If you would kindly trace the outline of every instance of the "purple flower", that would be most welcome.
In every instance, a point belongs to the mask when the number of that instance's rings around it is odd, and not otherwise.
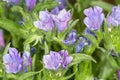
[[[112,25],[111,24],[116,27],[120,24],[120,6],[116,6],[112,8],[112,13],[110,15],[107,19],[108,26]]]
[[[101,8],[97,6],[95,6],[93,10],[91,7],[87,9],[84,10],[84,13],[86,16],[84,20],[84,22],[87,27],[88,28],[92,30],[98,30],[102,24],[104,19],[104,14],[102,12],[102,8]]]
[[[5,46],[4,37],[3,32],[0,28],[0,48],[6,47]]]
[[[54,8],[52,11],[53,14],[58,14],[60,10],[64,9],[66,6],[66,0],[55,0],[55,1],[60,3],[60,5]]]
[[[79,40],[79,42],[76,48],[76,52],[78,53],[82,50],[84,46],[88,45],[87,39],[84,37],[80,37]]]
[[[19,2],[19,0],[2,0],[5,1],[8,3],[12,2],[16,4],[20,3]]]
[[[68,65],[72,60],[73,59],[72,56],[68,56],[68,52],[66,50],[62,50],[59,52],[50,51],[50,54],[48,55],[44,55],[43,59],[44,65],[45,63],[45,68],[51,70],[57,70],[61,65],[63,69],[67,67]]]
[[[40,11],[39,16],[40,20],[39,21],[35,21],[34,23],[35,27],[36,27],[45,31],[52,30],[54,30],[54,24],[50,13],[46,10],[47,11]]]
[[[85,30],[85,34],[89,34],[95,37],[96,38],[97,38],[96,34],[89,29],[87,27]]]
[[[66,50],[62,50],[59,52],[62,58],[62,67],[63,69],[67,67],[69,63],[73,60],[73,57],[68,55],[68,52]]]
[[[54,14],[58,14],[60,10],[58,6],[56,7],[51,11],[53,15]]]
[[[64,9],[62,10],[57,14],[59,15],[55,15],[51,16],[53,17],[53,21],[54,20],[59,32],[61,32],[67,28],[68,26],[68,22],[71,18],[71,16],[70,11],[67,11]]]
[[[50,55],[44,55],[43,59],[45,66],[46,69],[55,70],[56,70],[60,67],[62,59],[59,53],[51,51],[50,50]]]
[[[20,55],[20,53],[18,53],[18,51],[14,48],[9,48],[9,54],[5,54],[3,57],[3,63],[5,64],[6,72],[9,73],[17,73],[21,71],[22,69],[22,59]]]
[[[26,5],[28,9],[29,12],[35,5],[36,3],[36,0],[25,0]]]
[[[61,10],[66,7],[66,0],[55,0],[55,1],[60,3],[60,5],[58,6],[60,10]]]
[[[24,52],[23,57],[23,69],[26,70],[27,73],[28,69],[27,67],[30,66],[31,70],[32,68],[32,59],[29,52]]]
[[[76,34],[76,30],[72,30],[68,36],[68,38],[62,42],[67,45],[70,44],[74,44],[76,41],[77,35]]]
[[[120,80],[120,71],[119,69],[117,73],[118,79],[119,80]]]

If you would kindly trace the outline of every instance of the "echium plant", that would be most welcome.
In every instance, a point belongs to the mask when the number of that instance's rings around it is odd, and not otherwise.
[[[96,1],[92,0],[2,0],[0,3],[0,60],[3,62],[0,62],[0,80],[119,80],[120,78],[120,20],[120,5],[114,6],[105,2],[100,0]],[[93,7],[87,7],[92,6]]]

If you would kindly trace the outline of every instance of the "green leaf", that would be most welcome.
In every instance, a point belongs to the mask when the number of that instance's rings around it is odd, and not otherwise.
[[[39,41],[42,42],[43,36],[41,36],[36,34],[32,34],[34,35],[29,35],[25,41],[24,42],[25,45],[32,43],[34,41],[36,42],[32,45],[35,46]]]
[[[92,61],[96,63],[96,62],[91,56],[84,54],[79,53],[78,55],[78,53],[74,53],[73,55],[72,53],[73,59],[73,60],[71,64],[68,66],[70,66],[80,63],[82,61],[86,61],[87,60]]]
[[[45,48],[45,54],[48,54],[49,52],[49,50],[48,46],[46,42],[44,42]]]
[[[3,51],[3,55],[7,54],[8,51],[11,43],[8,43],[6,47],[5,48],[4,53]]]
[[[61,80],[67,80],[71,78],[71,77],[75,75],[78,70],[78,68],[75,68],[75,69],[74,73],[70,74],[70,75],[60,79]]]
[[[27,78],[39,73],[40,73],[44,70],[43,69],[37,72],[31,72],[25,73],[21,76],[17,79],[19,80],[22,80],[27,79]]]
[[[92,41],[92,43],[96,46],[98,46],[98,42],[95,37],[89,34],[84,35],[91,41]]]
[[[13,74],[7,74],[7,78],[10,79],[8,78],[12,79],[10,78],[14,79],[17,79],[17,76]]]
[[[10,20],[6,19],[0,19],[0,28],[2,28],[8,31],[9,32],[14,34],[20,37],[21,38],[26,38],[26,33],[27,31],[22,30],[21,27],[22,26],[20,26],[16,23]]]
[[[46,2],[39,3],[34,7],[33,12],[37,11],[36,12],[40,11],[44,9],[51,9],[58,5],[58,3],[54,1],[55,2],[48,1]]]
[[[90,5],[91,4],[93,6],[99,6],[108,11],[108,12],[112,10],[113,5],[105,2],[103,1],[91,1]]]

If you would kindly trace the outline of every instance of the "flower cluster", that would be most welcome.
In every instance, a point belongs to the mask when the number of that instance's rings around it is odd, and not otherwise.
[[[22,57],[21,57],[20,53],[16,50],[18,49],[13,48],[9,48],[9,54],[5,54],[3,57],[3,62],[5,66],[7,74],[8,73],[17,73],[23,70],[28,71],[28,68],[27,68],[30,64],[31,69],[32,67],[32,60],[30,56],[30,53],[26,52],[25,51]]]
[[[43,59],[44,65],[45,63],[45,68],[48,69],[53,70],[57,70],[61,65],[63,69],[67,67],[68,65],[72,60],[73,59],[72,56],[69,56],[67,51],[66,50],[62,50],[59,52],[50,51],[50,54],[48,55],[44,55]]]
[[[47,11],[48,10],[44,11],[40,11],[39,16],[40,20],[36,21],[34,21],[34,23],[35,27],[36,27],[45,31],[52,30],[54,30],[54,25],[55,27],[54,23],[54,21],[57,27],[59,32],[61,32],[67,28],[68,27],[68,23],[71,17],[70,12],[71,11],[67,11],[64,9],[62,10],[57,14],[53,14]]]

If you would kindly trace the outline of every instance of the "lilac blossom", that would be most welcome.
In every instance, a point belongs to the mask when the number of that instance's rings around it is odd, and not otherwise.
[[[28,11],[32,10],[32,9],[35,5],[36,4],[36,0],[25,0],[26,5],[28,9]]]
[[[34,23],[35,27],[36,27],[45,31],[52,30],[54,30],[54,24],[50,13],[46,10],[47,11],[40,11],[39,16],[40,20],[36,21],[34,21]]]
[[[46,69],[55,70],[56,70],[60,67],[62,60],[62,58],[58,52],[50,51],[50,54],[48,55],[44,55],[43,59],[45,66]]]
[[[29,52],[24,52],[23,57],[23,70],[24,68],[27,73],[28,69],[28,67],[29,65],[32,70],[32,59]]]
[[[112,13],[110,15],[107,19],[108,26],[112,25],[111,24],[116,27],[120,24],[120,6],[114,6],[112,9]]]
[[[43,59],[44,65],[45,63],[45,68],[51,70],[57,70],[61,65],[63,69],[67,67],[68,65],[72,60],[73,59],[72,56],[69,56],[67,51],[66,50],[62,50],[59,52],[50,51],[50,54],[48,55],[44,55]]]
[[[3,57],[3,63],[5,64],[6,72],[9,73],[17,73],[21,71],[22,69],[22,61],[23,61],[20,55],[20,53],[18,53],[18,51],[14,48],[9,48],[9,54],[5,54]]]
[[[19,0],[2,0],[5,1],[8,3],[12,2],[16,4],[20,3],[19,2]]]
[[[67,28],[68,27],[68,23],[71,18],[71,16],[70,11],[67,11],[64,9],[62,10],[57,14],[59,15],[55,15],[51,16],[53,17],[53,21],[54,20],[59,32],[61,32]]]
[[[92,9],[91,7],[87,9],[84,10],[84,13],[86,16],[84,20],[84,22],[87,27],[88,28],[92,30],[96,30],[100,29],[101,24],[102,25],[104,18],[104,14],[102,12],[102,8],[101,8],[97,6],[96,6]]]
[[[0,48],[6,47],[5,46],[4,37],[3,32],[0,28]]]
[[[72,30],[68,36],[68,38],[62,42],[67,45],[70,44],[74,44],[76,41],[77,35],[76,34],[76,30]]]
[[[62,58],[62,67],[63,69],[67,67],[69,63],[73,60],[73,57],[68,55],[68,52],[66,50],[62,50],[59,52]]]
[[[66,6],[66,0],[56,0],[54,1],[59,2],[59,6],[55,7],[52,11],[53,14],[58,14],[60,10],[64,9]]]
[[[87,39],[84,37],[80,37],[79,40],[79,42],[76,48],[76,52],[78,53],[82,50],[84,46],[88,45]]]

